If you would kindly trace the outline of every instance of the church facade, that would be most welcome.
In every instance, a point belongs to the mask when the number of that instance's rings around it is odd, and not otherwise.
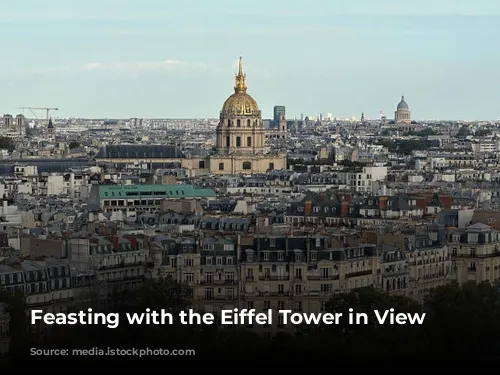
[[[261,113],[256,101],[247,93],[246,76],[243,72],[242,60],[240,56],[238,72],[235,78],[234,92],[224,103],[220,114],[219,123],[216,130],[216,136],[215,153],[209,157],[208,165],[211,174],[227,174],[231,175],[242,174],[252,174],[265,173],[270,170],[286,169],[286,154],[274,153],[265,147],[266,133],[264,129]]]
[[[277,153],[269,150],[266,144],[266,139],[270,136],[284,138],[287,134],[285,114],[280,117],[278,128],[272,130],[272,134],[264,128],[261,113],[256,101],[247,93],[246,76],[243,72],[242,62],[240,57],[238,73],[236,74],[234,92],[223,104],[216,130],[216,138],[214,151],[207,156],[199,157],[191,155],[185,155],[178,147],[163,145],[112,145],[102,147],[94,159],[99,164],[108,164],[116,166],[135,165],[145,165],[156,168],[182,168],[187,171],[189,177],[212,174],[219,175],[261,174],[271,170],[277,170],[286,169],[286,153]]]
[[[408,105],[403,94],[400,101],[397,106],[394,116],[394,121],[396,126],[399,131],[406,132],[414,130],[416,126],[412,122],[411,117],[411,113]]]

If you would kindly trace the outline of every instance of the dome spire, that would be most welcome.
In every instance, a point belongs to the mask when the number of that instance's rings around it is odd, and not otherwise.
[[[235,93],[245,93],[247,88],[245,80],[246,80],[246,76],[243,72],[242,59],[241,55],[239,59],[238,73],[236,74],[235,81],[235,88],[234,86]]]

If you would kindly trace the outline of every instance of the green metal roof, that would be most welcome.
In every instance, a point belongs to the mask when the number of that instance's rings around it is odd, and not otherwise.
[[[186,198],[209,197],[215,197],[216,195],[213,189],[203,188],[198,188],[191,185],[99,185],[99,193],[100,199],[134,199],[139,197],[144,198]]]

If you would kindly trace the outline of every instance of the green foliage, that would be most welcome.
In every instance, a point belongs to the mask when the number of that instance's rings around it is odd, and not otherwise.
[[[15,145],[11,138],[5,137],[0,137],[0,149],[9,150],[7,151],[11,152],[15,150]]]
[[[470,129],[466,126],[462,126],[459,130],[457,134],[457,138],[458,137],[462,138],[467,136],[471,134],[471,133]]]
[[[360,162],[354,161],[355,162],[346,159],[341,161],[337,164],[344,166],[348,168],[354,168],[363,167],[367,165],[367,163]]]
[[[386,310],[393,308],[395,313],[422,313],[422,307],[412,300],[404,297],[392,296],[376,291],[371,288],[364,288],[355,292],[334,296],[327,306],[327,311],[333,313],[343,313],[339,324],[314,327],[304,327],[304,347],[314,348],[314,352],[323,351],[325,356],[330,347],[345,358],[351,357],[356,358],[360,352],[376,356],[382,356],[388,352],[392,355],[404,355],[409,349],[413,352],[422,352],[426,346],[422,347],[424,331],[420,325],[388,325],[380,326],[374,315],[374,310],[379,310],[382,314]],[[368,317],[367,324],[350,324],[348,317],[351,308],[354,313],[365,313]]]
[[[425,307],[428,314],[426,321],[427,326],[439,328],[434,331],[429,331],[429,336],[435,346],[441,350],[449,350],[459,354],[466,354],[471,352],[484,353],[498,350],[500,343],[500,310],[498,290],[487,283],[477,284],[470,282],[461,286],[453,284],[432,290],[425,300]]]
[[[31,341],[31,337],[28,333],[29,323],[26,313],[26,299],[23,293],[18,293],[13,295],[0,289],[0,300],[7,305],[7,310],[10,316],[11,351],[15,353],[26,352],[30,346]]]
[[[477,137],[482,137],[489,136],[493,134],[493,131],[490,129],[486,129],[485,128],[477,130],[474,134]]]
[[[76,149],[80,147],[81,147],[80,143],[76,141],[72,141],[71,143],[70,141],[69,147],[68,145],[69,149]]]
[[[382,145],[388,149],[390,153],[395,153],[403,155],[411,155],[412,151],[426,150],[431,147],[431,143],[426,140],[389,140],[379,139],[377,143],[378,145]]]
[[[418,131],[411,131],[404,134],[408,136],[426,137],[431,136],[438,135],[441,133],[431,128],[427,127],[422,130]]]
[[[472,356],[476,360],[496,357],[500,344],[500,309],[498,289],[488,284],[469,283],[462,286],[452,284],[432,290],[422,305],[409,298],[389,295],[370,288],[365,288],[349,293],[335,295],[327,304],[327,312],[344,314],[339,324],[298,327],[297,335],[280,334],[269,340],[241,327],[222,328],[215,325],[182,325],[176,318],[173,325],[128,325],[122,316],[120,327],[113,329],[95,325],[79,326],[53,326],[50,337],[39,343],[35,347],[64,348],[92,348],[96,347],[186,349],[196,349],[196,361],[177,357],[168,357],[168,363],[200,364],[206,366],[205,358],[219,359],[228,356],[235,358],[246,358],[254,354],[267,363],[303,358],[324,360],[334,355],[338,363],[357,364],[360,359],[371,358],[423,358],[427,361],[438,360],[451,356]],[[188,287],[168,278],[155,281],[147,281],[136,294],[125,296],[125,302],[114,307],[111,312],[142,312],[147,308],[154,310],[166,309],[174,314],[191,306],[191,292]],[[424,325],[379,325],[372,310],[384,311],[392,308],[397,313],[426,313]],[[21,325],[27,324],[23,319],[24,299],[10,300],[11,314],[19,318],[17,322],[13,319],[12,335],[27,340]],[[350,310],[369,315],[368,324],[351,325],[347,319]],[[144,364],[144,358],[132,357],[125,360]],[[156,359],[149,356],[146,361],[150,364]],[[88,361],[84,357],[71,360]]]

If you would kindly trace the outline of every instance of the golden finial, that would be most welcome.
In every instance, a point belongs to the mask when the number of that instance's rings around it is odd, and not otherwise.
[[[242,58],[240,55],[239,61],[239,65],[238,72],[235,78],[235,85],[234,90],[235,88],[235,93],[245,93],[247,88],[245,82],[246,76],[243,72],[242,62]]]

